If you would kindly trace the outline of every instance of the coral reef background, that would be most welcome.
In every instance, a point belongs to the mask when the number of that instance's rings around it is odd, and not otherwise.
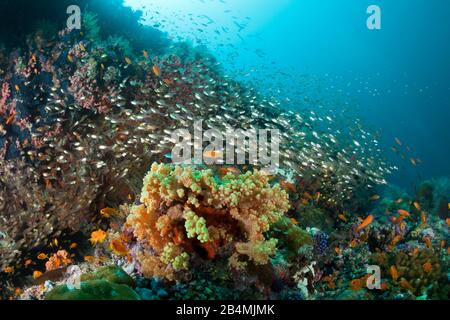
[[[65,30],[67,2],[43,1],[36,5],[27,1],[1,2],[0,11],[18,20],[13,23],[9,18],[1,20],[0,75],[0,235],[1,297],[15,299],[268,299],[448,299],[448,237],[450,186],[448,178],[423,183],[414,195],[387,185],[386,177],[396,169],[385,160],[375,134],[364,128],[363,120],[314,110],[295,111],[284,108],[280,101],[227,77],[215,58],[203,49],[170,40],[157,30],[139,25],[139,15],[122,6],[122,1],[79,1],[83,11],[83,30]],[[182,128],[192,129],[198,119],[205,120],[202,129],[236,130],[277,129],[281,132],[280,171],[266,175],[263,167],[254,164],[229,166],[216,162],[211,165],[171,165],[171,130]],[[380,265],[383,285],[377,290],[366,289],[368,264]]]

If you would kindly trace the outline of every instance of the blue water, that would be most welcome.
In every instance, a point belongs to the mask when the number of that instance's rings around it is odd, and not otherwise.
[[[262,90],[269,90],[272,94],[295,101],[305,90],[298,89],[305,85],[307,94],[322,95],[327,104],[344,103],[357,107],[369,126],[381,133],[381,142],[389,160],[400,168],[388,181],[409,188],[421,180],[450,174],[450,132],[448,124],[450,117],[450,21],[450,1],[444,0],[276,0],[169,0],[126,0],[128,4],[145,12],[145,23],[152,25],[159,20],[158,28],[180,41],[188,40],[196,44],[202,44],[216,55],[230,74],[249,82],[257,81]],[[367,7],[373,3],[381,8],[381,30],[370,30],[366,27]],[[406,161],[391,150],[397,136],[402,142]],[[419,166],[412,166],[410,157],[423,161]]]

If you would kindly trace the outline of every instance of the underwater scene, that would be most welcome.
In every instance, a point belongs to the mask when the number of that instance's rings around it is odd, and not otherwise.
[[[450,164],[450,34],[450,1],[428,0],[365,1],[305,0],[0,0],[0,300],[234,300],[448,300],[450,291]]]

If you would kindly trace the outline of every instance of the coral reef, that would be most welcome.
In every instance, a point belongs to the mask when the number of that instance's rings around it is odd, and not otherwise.
[[[375,134],[366,129],[359,119],[337,112],[330,114],[321,110],[286,110],[278,98],[261,94],[249,85],[232,80],[209,53],[184,43],[172,42],[157,30],[139,25],[140,15],[123,6],[120,0],[95,1],[85,9],[86,0],[78,1],[83,10],[83,31],[64,29],[66,0],[32,3],[19,0],[0,3],[0,10],[5,16],[0,25],[0,106],[0,297],[7,299],[130,299],[134,300],[177,299],[448,299],[448,263],[450,178],[425,181],[412,196],[396,186],[379,187],[387,183],[385,179],[395,168],[385,162]],[[272,173],[260,164],[221,165],[221,159],[208,167],[192,164],[170,165],[174,130],[191,128],[221,131],[275,129],[279,131],[279,168]],[[369,264],[381,267],[381,288],[374,290],[367,287]],[[21,23],[21,30],[12,30],[12,17]],[[44,21],[37,22],[36,5],[43,14]],[[215,158],[220,152],[208,152]],[[234,157],[242,150],[232,150]]]

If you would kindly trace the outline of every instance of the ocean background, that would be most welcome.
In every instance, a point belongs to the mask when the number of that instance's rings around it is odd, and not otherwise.
[[[400,169],[388,181],[413,191],[420,181],[450,174],[450,41],[449,0],[374,0],[370,1],[340,0],[125,0],[126,4],[144,12],[142,23],[156,27],[176,41],[186,41],[202,46],[216,56],[229,76],[251,83],[259,90],[283,100],[288,107],[296,109],[325,107],[331,110],[345,107],[349,117],[361,116],[369,128],[376,131],[388,160]],[[382,16],[382,30],[370,30],[366,27],[367,7],[372,4],[379,5]],[[421,163],[414,167],[410,158],[419,159]],[[391,150],[392,145],[399,149],[399,154]],[[401,148],[395,141],[396,137],[402,142]]]

